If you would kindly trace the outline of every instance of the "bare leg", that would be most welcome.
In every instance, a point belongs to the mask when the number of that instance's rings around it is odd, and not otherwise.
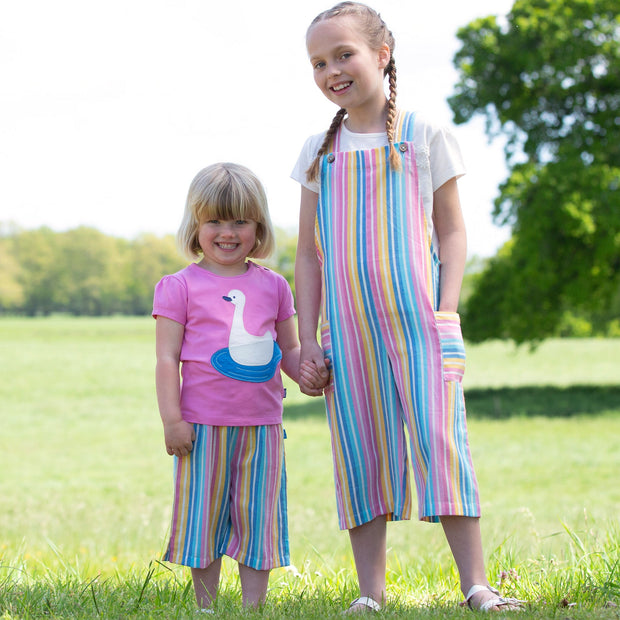
[[[258,607],[264,604],[267,593],[270,570],[257,570],[245,565],[239,563],[238,567],[242,591],[243,606]]]
[[[221,564],[221,557],[213,562],[207,567],[203,569],[195,568],[191,568],[192,577],[197,603],[200,609],[210,608],[216,597],[219,583]]]
[[[480,529],[478,518],[458,516],[441,516],[441,522],[459,572],[462,593],[466,595],[472,585],[488,585],[485,571]],[[472,605],[475,609],[494,595],[489,590],[479,592],[472,597]]]
[[[385,600],[386,591],[386,518],[384,515],[358,527],[349,530],[349,534],[355,562],[361,596],[369,596],[382,605]]]

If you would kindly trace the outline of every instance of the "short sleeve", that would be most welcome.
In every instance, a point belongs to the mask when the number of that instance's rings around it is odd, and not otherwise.
[[[433,132],[429,143],[430,153],[430,159],[432,182],[432,191],[435,191],[452,178],[459,178],[465,174],[465,167],[460,148],[455,136],[448,127],[441,126]]]
[[[298,182],[303,186],[316,193],[319,193],[319,181],[308,181],[306,177],[306,172],[312,163],[323,141],[326,132],[312,136],[306,140],[296,163],[291,174],[291,178]]]
[[[276,322],[281,322],[295,315],[295,311],[293,295],[290,286],[285,278],[281,274],[276,274],[278,279],[279,296],[280,302]]]
[[[187,323],[187,315],[188,299],[187,286],[184,280],[175,274],[166,276],[159,281],[155,288],[152,316],[156,318],[160,316],[173,320],[183,325]]]

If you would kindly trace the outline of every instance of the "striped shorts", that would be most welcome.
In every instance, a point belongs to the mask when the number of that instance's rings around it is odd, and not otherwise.
[[[290,564],[289,553],[286,495],[286,482],[283,429],[281,425],[238,427],[213,426],[194,424],[196,438],[192,452],[187,457],[175,458],[173,515],[169,543],[164,560],[195,568],[205,568],[218,558],[227,555],[242,564],[258,570],[265,570]]]

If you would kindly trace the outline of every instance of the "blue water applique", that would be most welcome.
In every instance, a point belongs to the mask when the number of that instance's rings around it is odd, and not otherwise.
[[[235,305],[228,346],[215,352],[211,358],[212,366],[222,374],[231,378],[243,381],[257,383],[269,381],[275,374],[278,364],[282,358],[282,353],[270,330],[259,336],[251,334],[246,331],[243,318],[246,301],[245,295],[241,291],[233,289],[222,299]]]

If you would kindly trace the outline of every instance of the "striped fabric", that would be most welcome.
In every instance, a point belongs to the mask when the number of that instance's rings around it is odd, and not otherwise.
[[[325,393],[332,437],[336,489],[340,526],[347,530],[386,513],[391,520],[410,519],[411,505],[406,429],[409,439],[421,520],[437,521],[440,515],[479,515],[477,487],[467,441],[464,403],[458,373],[464,369],[464,348],[457,314],[437,313],[439,282],[439,262],[428,235],[424,212],[418,193],[418,173],[412,139],[414,115],[400,114],[397,135],[404,174],[390,169],[388,147],[338,153],[338,134],[331,153],[321,159],[321,182],[315,233],[322,273],[323,295],[321,324],[322,346],[332,361],[333,387]]]
[[[175,458],[175,489],[170,541],[164,560],[196,568],[205,568],[224,554],[241,563],[257,570],[263,570],[290,564],[288,539],[283,431],[281,425],[222,427],[194,424],[196,438],[192,452],[187,457]]]

